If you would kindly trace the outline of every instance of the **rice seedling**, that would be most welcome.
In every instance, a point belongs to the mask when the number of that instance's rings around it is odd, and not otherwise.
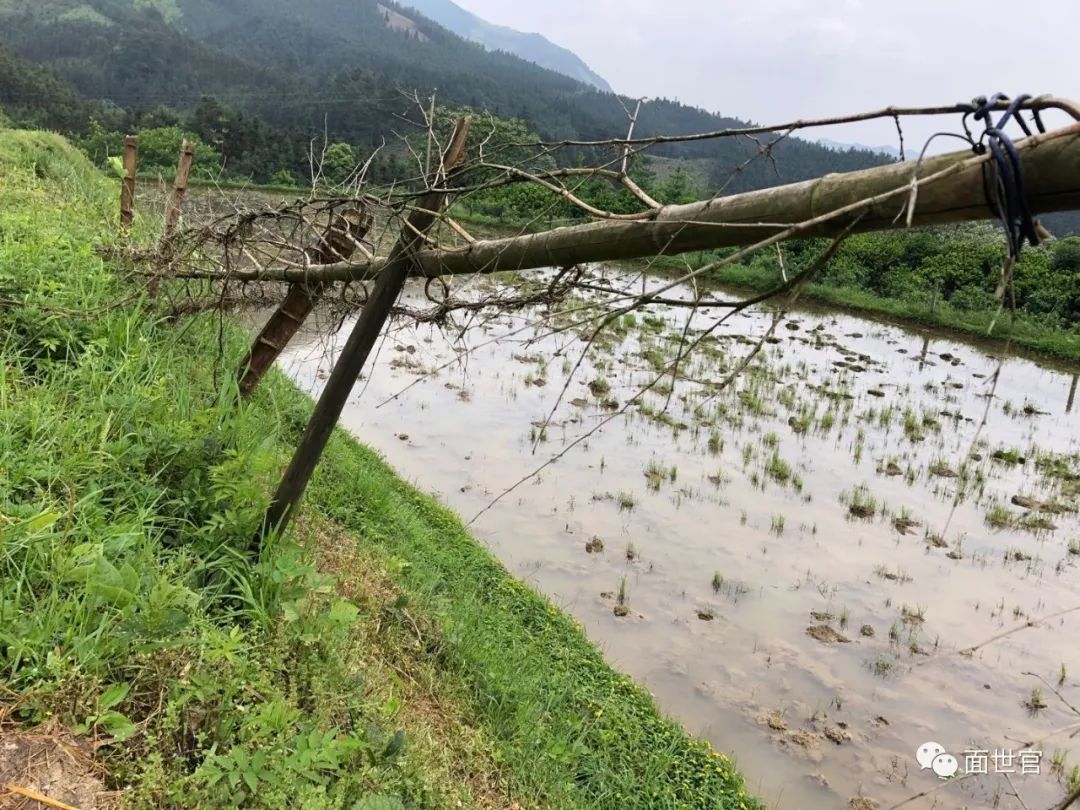
[[[772,517],[770,531],[775,535],[780,536],[784,533],[786,521],[784,514],[777,514]]]

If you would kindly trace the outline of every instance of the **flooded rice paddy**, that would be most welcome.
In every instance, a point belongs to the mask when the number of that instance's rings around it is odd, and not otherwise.
[[[385,340],[342,419],[347,430],[383,453],[399,474],[455,509],[508,568],[575,616],[611,662],[654,693],[661,708],[735,759],[751,786],[770,806],[795,810],[888,808],[921,791],[935,791],[905,807],[997,807],[1046,806],[1060,798],[1070,777],[1080,779],[1080,716],[1064,702],[1080,705],[1080,612],[1064,612],[1080,605],[1080,424],[1076,372],[1027,359],[1006,359],[995,385],[998,358],[974,344],[829,311],[804,308],[787,316],[750,365],[726,389],[720,386],[772,323],[769,310],[748,310],[721,328],[659,383],[656,374],[720,316],[659,307],[619,320],[574,368],[587,344],[576,330],[551,333],[553,324],[536,311],[477,321],[469,332],[397,325]],[[281,366],[316,397],[352,320],[335,336],[311,333],[294,344]],[[978,763],[964,752],[985,749],[986,772],[946,784],[916,762],[916,748],[931,740],[958,758],[960,777]],[[1039,749],[1039,775],[1021,773],[1020,750]],[[998,750],[1017,754],[1013,762],[992,757]]]

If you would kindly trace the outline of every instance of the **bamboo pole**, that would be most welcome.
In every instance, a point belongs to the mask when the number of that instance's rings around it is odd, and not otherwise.
[[[122,181],[120,209],[120,228],[122,236],[129,233],[134,220],[134,203],[138,150],[138,136],[130,135],[124,138],[124,156],[123,165],[125,174]]]
[[[164,236],[167,240],[175,230],[180,218],[183,202],[187,192],[189,177],[193,162],[195,150],[194,144],[184,138],[182,143],[174,185],[168,204],[164,225]]]
[[[316,282],[311,284],[291,284],[282,302],[268,320],[256,338],[249,352],[240,365],[238,373],[240,395],[245,399],[249,397],[265,374],[302,326],[327,288],[327,284]],[[338,214],[316,248],[307,250],[307,259],[314,265],[338,259],[348,259],[355,251],[370,229],[373,219],[366,210],[348,209]]]
[[[599,221],[509,238],[481,240],[459,248],[418,250],[413,259],[414,275],[429,276],[510,271],[677,254],[697,250],[750,245],[771,237],[834,236],[848,227],[846,214],[863,213],[853,232],[899,229],[906,226],[905,210],[916,169],[910,162],[818,178],[794,184],[664,208],[633,221]],[[988,157],[960,151],[923,160],[917,175],[919,186],[912,224],[925,225],[993,218],[994,212],[986,201],[984,178]],[[1039,213],[1080,208],[1080,124],[1017,142],[1031,211]],[[234,271],[229,277],[236,280],[272,280],[292,282],[372,280],[386,270],[391,259],[379,258],[363,262],[344,262],[309,268],[275,268],[262,271]],[[205,277],[210,274],[195,271],[180,274],[189,277]]]
[[[422,244],[423,236],[436,220],[445,200],[445,192],[433,191],[424,196],[418,209],[411,214],[355,325],[318,401],[300,442],[274,496],[254,545],[257,545],[272,532],[282,530],[288,525],[297,504],[302,496],[353,388],[412,269],[417,245]],[[463,159],[470,119],[466,117],[458,120],[436,176],[431,184],[436,187]]]

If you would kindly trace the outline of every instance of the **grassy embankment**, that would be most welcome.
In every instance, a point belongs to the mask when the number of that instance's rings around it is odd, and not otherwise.
[[[310,410],[310,402],[277,372],[249,404],[236,405],[229,373],[244,349],[243,337],[208,315],[170,324],[93,247],[114,228],[115,188],[58,136],[0,131],[0,635],[0,721],[6,734],[52,722],[97,739],[110,784],[132,806],[419,808],[466,807],[755,808],[730,760],[659,715],[649,695],[607,665],[571,619],[510,575],[466,533],[457,518],[397,478],[375,454],[339,432],[333,439],[296,530],[253,555],[246,550],[273,483]]]

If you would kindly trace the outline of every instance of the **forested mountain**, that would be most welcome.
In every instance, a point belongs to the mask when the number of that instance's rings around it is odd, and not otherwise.
[[[108,145],[126,129],[179,126],[194,132],[218,150],[227,169],[262,181],[283,173],[302,176],[310,137],[325,131],[332,140],[346,142],[361,156],[408,126],[401,117],[415,117],[416,105],[405,95],[417,90],[423,98],[436,88],[441,101],[522,119],[544,139],[612,137],[626,131],[626,113],[618,97],[503,52],[490,52],[391,0],[95,0],[0,0],[0,43],[27,61],[2,56],[11,67],[0,80],[0,103],[15,120],[42,124]],[[736,191],[882,163],[886,158],[866,152],[837,152],[790,138],[775,150],[776,165],[760,160],[739,173],[727,188]],[[637,134],[684,133],[742,124],[738,121],[663,99],[643,107]],[[709,161],[712,182],[717,185],[758,148],[748,140],[726,140],[667,146],[656,151],[660,155]],[[376,171],[393,175],[402,156],[387,148]],[[569,152],[563,160],[580,159]]]
[[[30,63],[0,43],[0,102],[9,118],[25,126],[65,131],[75,131],[85,125],[89,111],[79,98],[72,87],[52,70]]]
[[[901,152],[897,146],[890,144],[886,144],[874,146],[869,146],[862,144],[841,142],[826,138],[820,138],[815,141],[818,144],[837,151],[845,151],[853,149],[878,153],[887,155],[894,158],[900,158]]]
[[[612,88],[606,80],[591,69],[583,60],[570,50],[556,45],[540,34],[523,32],[504,26],[491,24],[449,0],[402,0],[403,5],[409,6],[442,26],[467,39],[481,43],[490,50],[502,50],[547,68],[579,80],[603,91],[612,92]]]

